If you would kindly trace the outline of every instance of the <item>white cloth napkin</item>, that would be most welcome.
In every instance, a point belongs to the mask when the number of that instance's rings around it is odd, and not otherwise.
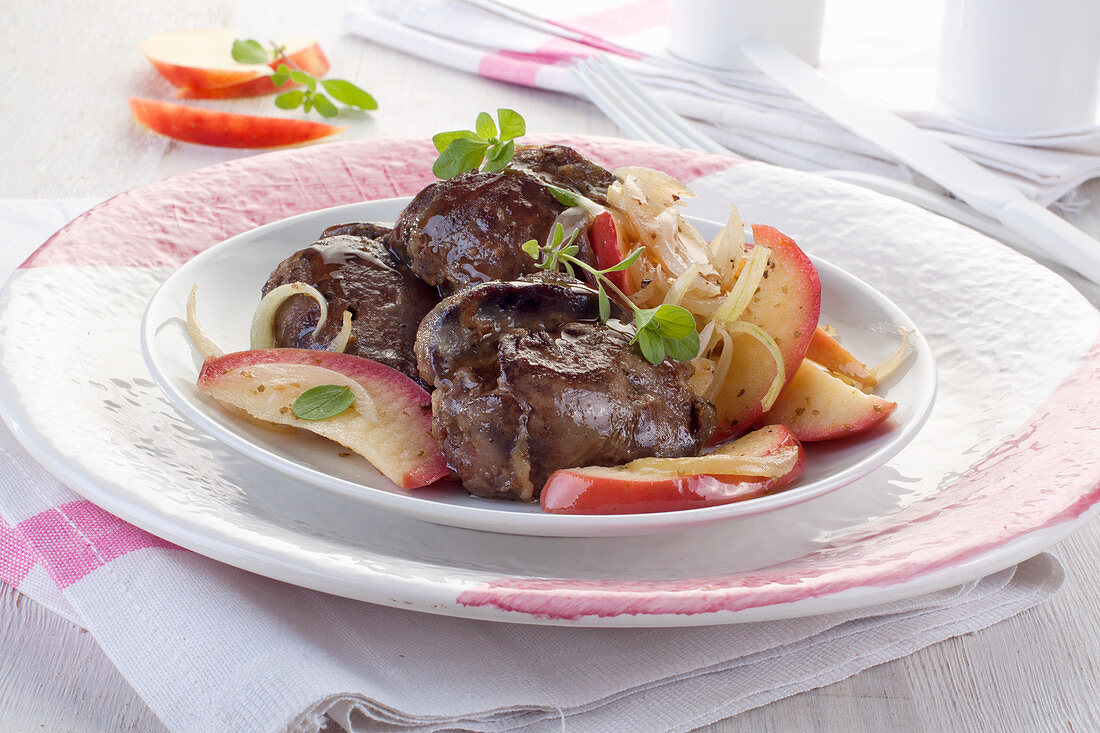
[[[582,96],[586,95],[568,70],[571,62],[598,52],[617,54],[617,60],[674,110],[697,121],[716,140],[742,156],[801,170],[847,169],[877,174],[937,188],[874,145],[846,130],[756,72],[718,72],[685,62],[667,53],[666,6],[659,0],[561,0],[552,4],[505,0],[371,0],[342,14],[342,26],[350,33],[442,64],[496,79]],[[1019,187],[1026,195],[1044,205],[1061,200],[1062,208],[1074,208],[1072,193],[1082,182],[1100,175],[1100,127],[1017,135],[981,130],[920,108],[927,101],[914,97],[894,106],[898,112]],[[869,43],[862,57],[858,47],[846,43],[844,60],[837,68],[874,67],[881,49]],[[883,97],[899,99],[897,78],[883,76]],[[823,57],[822,69],[830,71],[829,58]]]
[[[688,730],[845,677],[945,639],[987,627],[1042,602],[1058,588],[1064,576],[1057,561],[1045,554],[965,586],[875,608],[808,618],[720,627],[653,629],[579,629],[502,624],[421,614],[338,598],[260,577],[160,542],[108,515],[94,517],[95,509],[48,474],[0,426],[0,579],[87,629],[121,673],[170,730],[180,733],[223,731],[318,731],[327,715],[350,731],[409,730],[547,731]],[[88,201],[0,201],[0,277],[4,277],[40,242],[86,205]],[[114,547],[111,553],[71,562],[58,548],[88,549],[80,528],[97,527],[99,548]]]

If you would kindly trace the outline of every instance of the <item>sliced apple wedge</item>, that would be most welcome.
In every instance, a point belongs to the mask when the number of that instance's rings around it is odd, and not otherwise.
[[[605,211],[594,218],[588,234],[596,260],[596,266],[600,269],[606,269],[620,263],[628,253],[624,252],[619,236],[618,228],[610,212]],[[626,295],[632,295],[636,289],[627,271],[615,271],[607,274],[608,279]]]
[[[806,352],[805,357],[819,364],[851,384],[866,392],[874,388],[877,383],[874,375],[866,366],[843,347],[828,333],[819,326],[815,331]]]
[[[154,132],[180,141],[210,146],[240,148],[267,148],[294,145],[311,142],[340,132],[347,128],[304,120],[237,114],[143,98],[130,98],[129,105],[135,119]]]
[[[784,424],[799,441],[812,442],[850,437],[866,431],[887,419],[898,405],[875,394],[868,394],[846,383],[815,362],[805,358],[792,379],[780,394],[772,408],[761,420],[762,424]]]
[[[756,430],[704,456],[673,459],[640,459],[619,467],[590,467],[559,470],[551,475],[541,493],[540,501],[543,511],[568,514],[617,514],[674,511],[729,503],[759,497],[788,486],[803,473],[806,456],[801,445],[784,426],[776,425]]]
[[[364,457],[384,475],[399,486],[407,489],[428,485],[452,473],[432,432],[431,398],[423,388],[395,369],[361,357],[330,352],[296,349],[267,349],[232,353],[205,361],[198,379],[198,386],[201,392],[261,420],[308,430],[341,444]],[[352,406],[335,416],[319,420],[303,420],[294,415],[293,404],[304,391],[320,385],[348,386],[356,398]]]
[[[820,313],[821,285],[816,268],[795,242],[772,227],[752,225],[754,245],[745,245],[750,252],[753,246],[767,246],[771,253],[766,274],[740,320],[759,327],[775,340],[783,359],[786,383],[790,381],[803,358],[817,325]],[[775,359],[760,341],[745,333],[732,334],[732,356],[727,376],[713,401],[717,409],[718,425],[715,441],[744,432],[764,413],[763,401],[776,376]]]
[[[302,86],[290,81],[278,87],[272,83],[270,75],[266,74],[246,81],[221,87],[202,87],[198,88],[178,87],[173,94],[179,99],[226,99],[258,96],[288,91]],[[278,59],[269,64],[273,71],[281,64],[296,67],[318,78],[324,76],[330,69],[329,61],[317,43],[313,43]],[[293,63],[287,65],[288,60]]]
[[[264,64],[243,64],[232,59],[232,47],[236,36],[232,31],[224,29],[201,29],[160,33],[146,39],[140,46],[140,50],[152,64],[173,86],[194,90],[207,90],[241,84],[270,75],[275,67]],[[318,54],[324,58],[315,40],[298,38],[284,43],[289,58],[297,63],[299,58],[314,64]],[[327,58],[324,63],[327,72]]]

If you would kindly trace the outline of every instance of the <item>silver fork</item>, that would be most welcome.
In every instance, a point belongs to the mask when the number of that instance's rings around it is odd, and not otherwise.
[[[731,151],[711,139],[673,110],[657,100],[610,59],[602,54],[579,62],[572,67],[572,71],[584,87],[591,101],[631,137],[651,142],[731,156]]]
[[[602,54],[575,63],[571,69],[586,91],[590,100],[629,136],[635,139],[723,155],[735,155],[731,150],[719,144],[682,116],[655,98],[610,58]],[[826,170],[815,174],[853,184],[912,203],[963,224],[1025,251],[1032,249],[1025,241],[998,222],[957,201],[896,180],[854,171]]]

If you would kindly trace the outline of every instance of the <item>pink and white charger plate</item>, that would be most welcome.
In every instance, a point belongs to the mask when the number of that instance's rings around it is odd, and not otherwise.
[[[923,431],[885,466],[834,492],[778,511],[655,536],[570,538],[513,536],[436,525],[377,511],[350,499],[317,490],[240,456],[181,417],[149,378],[140,351],[138,323],[153,292],[183,261],[233,235],[294,215],[338,205],[413,194],[429,181],[434,150],[427,140],[394,140],[335,143],[241,159],[174,177],[115,197],[74,221],[33,254],[0,292],[0,404],[17,437],[48,469],[95,504],[165,539],[246,570],[339,595],[433,613],[515,622],[615,626],[669,626],[741,622],[809,615],[878,604],[967,582],[1036,554],[1088,520],[1100,500],[1100,313],[1058,276],[980,234],[906,204],[845,184],[770,166],[621,140],[542,137],[539,142],[566,141],[608,167],[645,164],[678,175],[700,195],[689,210],[699,218],[724,220],[733,201],[747,220],[774,224],[813,253],[870,283],[903,309],[925,335],[939,367],[939,397]]]

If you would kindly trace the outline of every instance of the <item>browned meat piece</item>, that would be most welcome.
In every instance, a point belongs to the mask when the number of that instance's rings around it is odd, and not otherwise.
[[[419,381],[413,347],[419,322],[439,300],[438,292],[419,280],[378,240],[361,235],[337,234],[325,237],[283,261],[272,274],[263,288],[264,295],[281,284],[301,282],[314,286],[326,297],[330,316],[316,339],[312,336],[318,317],[318,308],[309,296],[294,296],[280,307],[275,319],[275,342],[282,347],[325,349],[340,330],[345,309],[352,312],[352,335],[344,352],[375,360],[392,367]],[[373,234],[386,232],[386,228],[357,224],[341,226],[346,230]]]
[[[561,279],[485,283],[446,298],[425,318],[418,333],[416,351],[423,380],[437,387],[433,395],[433,430],[468,492],[481,496],[535,501],[550,474],[557,469],[589,465],[615,465],[646,456],[676,457],[696,454],[715,429],[715,407],[692,392],[688,380],[693,370],[687,363],[668,361],[656,366],[647,363],[630,343],[631,329],[615,319],[606,325],[597,321],[595,293],[577,282]]]
[[[390,233],[391,227],[369,222],[354,222],[345,224],[331,226],[324,230],[319,239],[323,239],[338,235],[347,235],[363,237],[384,242]]]
[[[493,280],[511,280],[536,271],[535,263],[520,247],[530,239],[545,243],[559,215],[566,209],[546,188],[544,180],[583,192],[592,192],[600,183],[612,180],[611,175],[572,150],[561,146],[520,148],[514,166],[496,173],[470,172],[432,184],[422,190],[399,216],[388,243],[396,254],[407,262],[416,276],[450,294],[472,284]],[[580,250],[578,258],[590,263],[595,261],[584,233],[577,240]]]
[[[517,147],[513,158],[512,167],[533,172],[551,184],[573,190],[601,204],[606,204],[606,190],[615,180],[614,176],[607,170],[589,160],[572,148],[561,145],[533,145]]]

